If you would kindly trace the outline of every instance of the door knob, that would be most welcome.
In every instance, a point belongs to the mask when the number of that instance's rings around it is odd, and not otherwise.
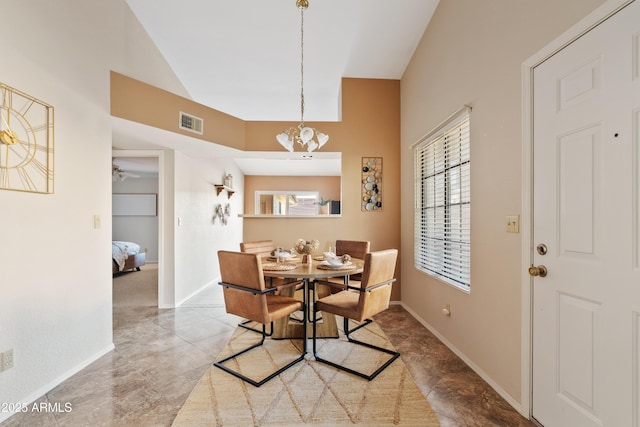
[[[532,265],[528,270],[529,274],[532,276],[546,277],[548,272],[547,268],[543,265],[537,266],[537,267]]]

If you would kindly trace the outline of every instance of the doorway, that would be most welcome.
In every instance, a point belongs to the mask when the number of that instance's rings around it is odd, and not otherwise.
[[[530,68],[531,105],[529,129],[525,123],[525,134],[530,133],[531,169],[525,172],[530,178],[524,193],[531,196],[527,212],[531,212],[530,235],[523,238],[525,263],[531,266],[523,300],[531,309],[530,412],[534,419],[546,427],[638,425],[640,314],[639,210],[640,84],[639,68],[640,1],[618,4],[607,12],[601,8],[599,21]]]
[[[112,150],[112,158],[139,159],[148,165],[155,165],[155,171],[153,172],[123,168],[133,175],[140,176],[140,178],[130,177],[126,179],[134,182],[134,192],[147,192],[152,190],[141,190],[140,185],[153,185],[148,183],[141,183],[144,177],[151,178],[155,173],[156,191],[157,216],[145,223],[141,239],[149,243],[149,246],[141,245],[150,253],[146,260],[148,264],[140,268],[148,270],[146,276],[152,276],[156,283],[154,307],[166,308],[164,293],[166,287],[165,278],[166,265],[163,261],[164,250],[163,246],[164,238],[163,232],[164,216],[164,193],[165,183],[164,162],[164,152],[160,150]],[[148,301],[148,297],[139,300]],[[150,281],[150,277],[145,278]]]

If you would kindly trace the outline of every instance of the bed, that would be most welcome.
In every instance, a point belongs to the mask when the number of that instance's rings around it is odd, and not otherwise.
[[[146,260],[146,256],[145,252],[141,251],[141,248],[139,244],[133,242],[119,241],[112,241],[112,258],[113,274],[126,271],[133,270],[140,271],[141,266],[145,265]]]

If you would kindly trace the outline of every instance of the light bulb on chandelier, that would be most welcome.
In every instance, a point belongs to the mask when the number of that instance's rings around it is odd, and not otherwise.
[[[328,135],[313,128],[306,126],[304,122],[304,30],[304,10],[308,8],[309,4],[307,0],[297,0],[296,5],[301,12],[301,97],[301,117],[300,124],[296,127],[292,127],[287,130],[282,132],[276,136],[277,141],[290,152],[294,152],[294,143],[298,143],[309,152],[311,152],[323,146],[329,139]]]

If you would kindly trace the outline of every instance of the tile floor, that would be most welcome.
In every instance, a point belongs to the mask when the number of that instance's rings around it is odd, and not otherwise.
[[[161,310],[151,307],[126,307],[114,308],[114,350],[43,396],[40,401],[65,408],[65,404],[71,404],[72,411],[54,414],[45,412],[19,413],[2,423],[1,427],[74,426],[170,426],[177,412],[199,379],[210,366],[214,357],[226,343],[236,326],[238,318],[226,314],[216,288],[201,293],[176,310]],[[443,427],[460,426],[534,426],[513,409],[491,388],[445,346],[400,306],[393,306],[376,318],[396,348],[435,411]]]

